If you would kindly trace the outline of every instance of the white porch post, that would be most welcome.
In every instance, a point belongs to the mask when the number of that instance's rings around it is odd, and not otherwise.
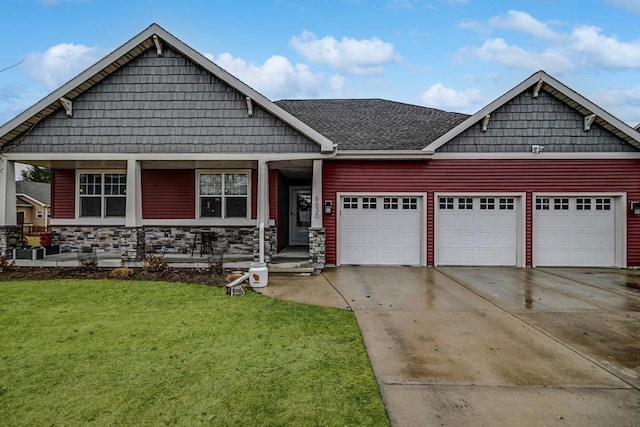
[[[263,223],[265,227],[268,227],[269,217],[269,171],[267,162],[261,161],[258,165],[258,177],[257,212],[256,216],[258,224]]]
[[[126,210],[125,227],[137,227],[141,226],[142,220],[142,207],[141,198],[142,194],[141,189],[141,169],[140,162],[131,158],[127,162],[127,183],[126,206]]]
[[[0,226],[13,226],[17,225],[16,189],[15,180],[15,165],[13,161],[9,161],[1,157],[0,158]]]
[[[322,176],[323,160],[313,160],[313,167],[312,190],[312,207],[311,228],[319,228],[323,227],[323,203],[322,199],[323,195],[322,182]]]

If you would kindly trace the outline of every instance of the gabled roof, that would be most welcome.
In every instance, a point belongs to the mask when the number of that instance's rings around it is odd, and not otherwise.
[[[35,201],[42,205],[46,206],[50,205],[50,184],[46,183],[37,182],[29,181],[16,181],[16,196],[25,196],[30,199]]]
[[[60,101],[62,97],[72,100],[123,66],[131,60],[154,46],[154,36],[158,37],[162,43],[166,43],[199,66],[211,73],[217,78],[251,99],[255,103],[293,128],[320,146],[322,152],[333,152],[333,142],[273,103],[268,99],[169,33],[157,24],[152,25],[98,62],[7,123],[0,127],[0,146],[29,131],[41,120],[62,107]]]
[[[521,83],[482,109],[429,144],[423,151],[432,153],[442,146],[480,121],[485,117],[501,107],[523,92],[538,84],[542,85],[540,90],[545,90],[585,116],[596,114],[595,122],[636,148],[640,149],[640,134],[629,126],[557,80],[542,71],[538,71]]]
[[[465,114],[448,112],[440,110],[381,99],[318,99],[316,100],[286,100],[276,101],[276,104],[320,132],[338,145],[340,151],[349,150],[421,150],[428,144],[470,116]]]

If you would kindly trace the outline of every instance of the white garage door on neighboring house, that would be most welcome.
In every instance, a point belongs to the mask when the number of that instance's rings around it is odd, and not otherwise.
[[[340,197],[339,216],[338,254],[339,264],[374,265],[422,265],[422,244],[424,231],[422,224],[423,198],[418,196],[399,196],[352,195]]]
[[[520,197],[494,196],[444,196],[436,197],[436,255],[436,265],[512,266],[516,266],[518,262],[518,220],[520,208]]]
[[[539,266],[576,266],[611,267],[616,265],[616,244],[615,197],[592,197],[536,196],[535,200],[533,229],[534,265]]]

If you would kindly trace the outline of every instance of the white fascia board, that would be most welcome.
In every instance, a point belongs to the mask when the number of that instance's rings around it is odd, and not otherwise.
[[[215,64],[211,61],[169,33],[157,24],[152,25],[65,84],[16,117],[0,127],[0,139],[5,135],[36,115],[49,106],[98,74],[118,59],[125,55],[142,43],[156,35],[195,63],[213,74],[218,78],[237,90],[250,97],[263,108],[294,128],[320,146],[322,152],[333,152],[333,142],[272,102],[268,99]]]
[[[17,193],[16,196],[19,197],[23,197],[43,207],[49,207],[49,205],[42,202],[26,194],[22,193]]]
[[[452,129],[447,132],[425,147],[422,151],[433,153],[439,148],[481,120],[525,90],[542,79],[547,75],[542,71],[538,71],[527,79],[509,91],[480,110]]]
[[[634,130],[628,125],[613,116],[584,97],[560,82],[543,71],[538,71],[521,83],[503,95],[492,102],[460,124],[449,131],[425,147],[423,151],[429,152],[433,153],[442,146],[472,126],[486,116],[502,106],[535,84],[542,80],[544,83],[595,114],[600,119],[608,123],[629,137],[631,143],[640,149],[640,133]]]
[[[125,161],[129,160],[150,161],[204,161],[208,160],[233,161],[256,161],[267,159],[270,161],[287,160],[311,160],[314,158],[322,158],[320,154],[306,153],[45,153],[17,153],[10,152],[2,154],[7,160],[17,162],[42,161],[88,161],[92,160],[99,161]]]
[[[640,152],[579,152],[575,153],[563,152],[544,152],[540,153],[516,152],[497,153],[494,152],[490,153],[434,153],[431,160],[486,160],[490,159],[503,160],[605,160],[609,159],[630,160],[640,160]]]
[[[434,154],[420,150],[339,150],[336,159],[340,159],[349,160],[353,159],[370,160],[403,160],[408,159],[421,160],[430,159]]]

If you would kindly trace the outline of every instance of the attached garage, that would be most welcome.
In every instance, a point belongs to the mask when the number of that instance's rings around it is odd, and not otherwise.
[[[621,229],[624,221],[617,217],[624,213],[624,203],[619,208],[621,198],[609,195],[599,195],[595,196],[583,195],[578,196],[560,195],[547,196],[538,194],[535,198],[533,229],[534,266],[614,267],[621,266],[623,233]]]
[[[488,195],[436,195],[435,206],[435,255],[436,265],[515,266],[522,266],[522,232],[522,195]]]
[[[424,246],[424,199],[422,195],[407,194],[393,195],[339,195],[338,224],[338,265],[425,265]]]

